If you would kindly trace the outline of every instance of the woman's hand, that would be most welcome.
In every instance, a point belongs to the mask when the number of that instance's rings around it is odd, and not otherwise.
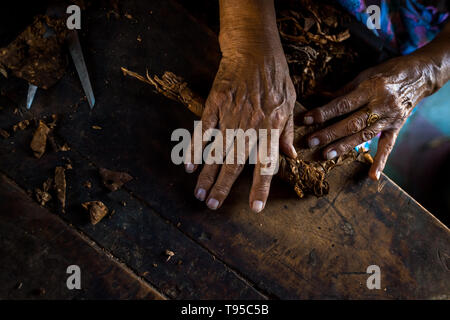
[[[242,1],[238,0],[222,0],[220,4],[221,16],[221,29],[219,38],[222,55],[222,59],[202,116],[202,136],[209,128],[219,128],[225,141],[226,129],[255,129],[257,133],[262,129],[267,129],[270,143],[270,129],[279,129],[280,137],[280,149],[290,157],[297,157],[293,144],[293,109],[296,98],[295,90],[290,78],[288,67],[281,45],[275,21],[273,2],[265,0]],[[205,164],[200,174],[194,193],[199,200],[206,201],[207,206],[214,210],[220,207],[228,195],[234,182],[244,167],[244,163],[238,163],[235,148],[228,149],[225,147],[223,151],[224,160],[228,151],[234,153],[234,162],[230,164]],[[262,164],[259,157],[255,167],[249,202],[251,208],[258,213],[264,208],[269,192],[272,175],[261,174]],[[278,144],[269,156],[278,162]],[[193,172],[198,166],[194,164],[186,163],[186,172]],[[249,141],[246,141],[245,161],[250,153]],[[195,134],[191,144],[194,151]],[[207,143],[203,142],[203,150]]]
[[[305,124],[321,123],[339,116],[348,115],[345,119],[312,134],[308,139],[310,147],[326,146],[323,151],[325,158],[331,159],[348,151],[358,145],[373,138],[381,132],[377,152],[368,175],[374,180],[378,180],[396,140],[398,133],[413,109],[421,99],[435,92],[450,79],[450,23],[447,23],[440,34],[429,44],[410,55],[392,59],[380,65],[362,72],[357,78],[341,90],[342,96],[321,107],[304,114],[303,120]]]

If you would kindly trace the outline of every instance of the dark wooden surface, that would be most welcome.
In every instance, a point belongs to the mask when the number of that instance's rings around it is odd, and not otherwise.
[[[0,290],[0,298],[29,297],[13,290],[16,283],[21,282],[28,287],[45,286],[47,297],[78,298],[149,298],[162,296],[173,299],[196,298],[260,299],[333,298],[448,298],[450,293],[450,231],[384,175],[378,184],[366,178],[367,167],[356,162],[347,168],[339,168],[332,174],[330,194],[323,198],[308,197],[298,201],[293,191],[275,180],[267,208],[260,214],[254,214],[247,208],[251,171],[245,170],[222,209],[213,213],[192,196],[197,174],[187,175],[181,166],[172,165],[170,158],[172,130],[182,127],[192,129],[194,117],[180,105],[154,93],[148,85],[122,76],[120,66],[144,73],[146,68],[157,74],[170,70],[184,77],[196,91],[206,95],[214,77],[220,55],[215,35],[191,18],[180,6],[171,2],[121,1],[125,12],[133,19],[108,17],[105,10],[97,9],[86,12],[81,38],[97,101],[96,107],[90,111],[72,68],[55,87],[38,93],[31,111],[21,108],[22,115],[13,113],[15,105],[4,99],[0,113],[0,128],[8,129],[19,120],[37,118],[56,113],[61,116],[55,132],[60,142],[67,142],[71,149],[67,152],[48,151],[40,160],[34,158],[29,147],[33,127],[15,133],[8,139],[0,139],[0,171],[9,178],[3,178],[0,191],[1,255],[8,263],[0,263],[0,280],[8,279]],[[40,208],[15,187],[14,183],[26,191],[39,187],[54,171],[55,165],[64,165],[70,159],[73,169],[67,171],[68,191],[67,209],[64,214],[50,203],[49,210]],[[83,280],[84,290],[77,293],[63,291],[65,277],[63,265],[76,263],[89,265],[91,277]],[[120,191],[109,192],[102,186],[97,172],[100,167],[129,172],[135,179]],[[80,203],[91,200],[101,200],[116,213],[94,226],[90,225]],[[13,102],[21,102],[27,87],[18,81],[1,81],[1,92]],[[373,263],[381,267],[381,290],[367,290],[365,269]],[[40,246],[51,249],[52,262],[48,264],[37,253]],[[76,241],[53,240],[62,233],[74,234]],[[164,252],[171,249],[176,254],[167,262]],[[82,186],[87,179],[92,182],[91,190]],[[12,199],[25,199],[16,205],[10,205]],[[107,281],[117,280],[113,290]],[[102,126],[102,130],[93,130],[92,125]]]

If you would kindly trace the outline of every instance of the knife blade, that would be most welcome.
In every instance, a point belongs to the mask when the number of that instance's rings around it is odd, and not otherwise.
[[[26,108],[29,109],[30,109],[32,104],[38,87],[34,85],[29,83],[28,91],[27,96],[27,101]]]
[[[69,51],[70,53],[79,77],[85,94],[87,98],[90,107],[92,110],[95,104],[95,99],[88,73],[84,58],[78,36],[77,32],[75,30],[70,32],[67,39],[68,43]]]

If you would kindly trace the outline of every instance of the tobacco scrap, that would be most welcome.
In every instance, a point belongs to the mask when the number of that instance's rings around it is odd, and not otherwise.
[[[29,26],[12,42],[6,47],[0,49],[0,67],[3,75],[11,74],[41,88],[47,89],[57,82],[63,75],[65,71],[67,63],[67,58],[62,48],[68,30],[66,26],[64,18],[58,19],[43,15],[39,15],[34,18],[33,23]]]
[[[39,120],[39,124],[33,136],[30,146],[34,153],[34,156],[39,159],[44,153],[46,148],[47,138],[50,131],[50,130],[45,123],[41,120]]]
[[[53,183],[53,179],[52,178],[48,178],[43,184],[42,190],[38,188],[36,188],[35,193],[36,198],[38,202],[41,206],[45,206],[47,202],[51,200],[53,198],[52,197],[49,192],[49,191],[51,188]]]
[[[123,74],[136,78],[141,81],[145,82],[155,87],[156,91],[175,101],[180,102],[186,105],[188,109],[196,115],[200,117],[203,111],[203,99],[189,88],[187,83],[180,77],[170,72],[165,72],[161,79],[157,76],[150,77],[147,70],[146,78],[134,72],[130,71],[123,67],[121,67]]]
[[[165,256],[166,254],[167,258],[166,262],[170,260],[175,254],[173,251],[166,249],[165,252]]]
[[[10,135],[6,130],[2,129],[0,129],[0,134],[4,139],[8,139],[10,136]]]
[[[310,0],[297,0],[284,3],[278,15],[277,22],[278,28],[294,85],[299,98],[304,98],[317,92],[317,88],[329,74],[352,69],[357,54],[346,41],[350,36],[349,30],[344,27],[351,19],[350,15],[338,6]]]
[[[112,171],[105,168],[99,168],[99,173],[102,179],[104,186],[110,190],[111,191],[115,191],[119,189],[126,183],[132,180],[134,178],[126,172],[122,172]]]
[[[19,122],[13,126],[13,132],[15,132],[19,130],[24,130],[29,126],[30,122],[29,120],[24,120]]]
[[[55,172],[54,183],[57,196],[63,212],[65,211],[66,193],[66,184],[65,171],[64,167],[59,166],[55,168]]]
[[[100,201],[89,201],[91,202],[86,202],[82,204],[83,208],[89,211],[91,225],[95,225],[103,219],[107,214],[108,213],[108,209],[104,203]]]

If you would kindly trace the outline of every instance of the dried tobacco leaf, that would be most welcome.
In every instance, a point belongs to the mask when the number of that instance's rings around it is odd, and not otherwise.
[[[338,6],[310,0],[297,0],[284,3],[278,12],[277,24],[292,78],[298,97],[302,99],[317,92],[317,88],[330,73],[347,69],[351,69],[357,54],[346,41],[350,36],[349,30],[344,27],[351,19],[350,15]]]
[[[36,158],[41,158],[41,157],[44,153],[46,148],[47,138],[50,131],[50,130],[45,123],[41,120],[39,120],[39,124],[33,136],[30,146],[33,151]]]
[[[89,211],[90,219],[91,224],[95,225],[99,222],[107,215],[108,211],[108,209],[104,203],[100,201],[89,201],[91,202],[86,202],[82,204],[83,208]]]
[[[126,183],[132,180],[133,178],[132,176],[125,172],[118,172],[109,170],[105,168],[99,168],[99,173],[102,179],[104,186],[110,190],[111,191],[115,191],[119,189]]]
[[[55,172],[54,183],[57,196],[63,212],[65,211],[66,193],[66,184],[65,171],[64,167],[59,166],[55,168]]]

